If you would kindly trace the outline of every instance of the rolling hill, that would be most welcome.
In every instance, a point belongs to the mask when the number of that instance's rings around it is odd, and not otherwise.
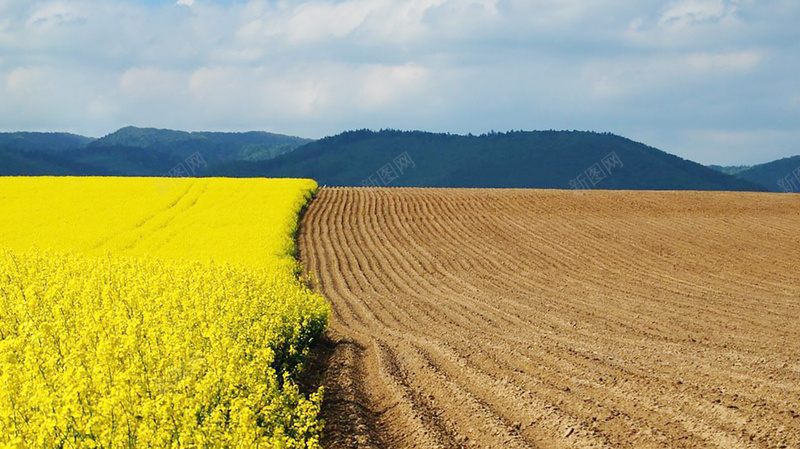
[[[167,176],[173,168],[185,162],[188,157],[198,153],[207,167],[225,162],[238,161],[263,161],[288,152],[311,141],[303,138],[263,132],[230,133],[210,132],[188,132],[147,128],[126,127],[99,139],[60,133],[0,133],[0,175],[107,175],[130,176]]]
[[[427,133],[419,131],[369,130],[350,131],[315,141],[308,139],[264,132],[227,133],[215,132],[188,132],[163,129],[126,127],[99,139],[64,133],[0,133],[0,175],[150,176],[301,177],[317,179],[324,185],[352,186],[477,187],[629,189],[640,190],[688,190],[779,191],[776,182],[800,166],[800,156],[753,167],[706,167],[623,137],[607,133],[568,131],[545,131],[494,133],[478,136]],[[191,157],[199,158],[199,164],[188,162]]]
[[[32,151],[10,150],[0,147],[0,176],[38,176],[53,175],[57,176],[87,174],[93,172],[96,168],[63,157],[45,152]]]
[[[769,190],[774,191],[785,191],[778,182],[782,180],[793,192],[800,192],[800,156],[794,156],[767,163],[744,168],[731,173],[738,178],[750,182],[760,185]],[[726,171],[730,172],[731,167],[725,167],[711,166],[710,168],[720,171]]]
[[[96,139],[69,133],[51,133],[29,132],[14,132],[12,133],[0,133],[0,149],[10,151],[15,151],[38,152],[52,154],[56,154],[79,148],[83,148]]]
[[[225,161],[241,160],[246,161],[258,161],[267,160],[290,151],[311,141],[310,139],[256,131],[240,133],[205,132],[189,132],[148,128],[126,127],[93,142],[86,148],[130,148],[149,149],[155,152],[183,157],[195,152],[201,152],[208,160]]]
[[[386,130],[378,132],[362,130],[349,132],[312,142],[288,154],[264,162],[233,162],[217,168],[213,174],[223,176],[311,177],[324,185],[342,186],[381,185],[419,187],[458,187],[573,188],[675,190],[714,190],[755,191],[766,189],[753,183],[730,176],[634,141],[608,133],[556,131],[493,133],[481,136],[440,134]]]
[[[14,133],[0,133],[0,176],[19,175],[73,175],[92,169],[81,162],[72,159],[66,154],[71,151],[85,147],[95,139],[67,133],[12,132]]]

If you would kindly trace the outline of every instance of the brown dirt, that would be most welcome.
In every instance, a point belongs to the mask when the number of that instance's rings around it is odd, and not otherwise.
[[[738,193],[323,188],[305,215],[299,235],[300,255],[311,279],[333,304],[328,363],[323,378],[328,393],[323,413],[328,423],[325,445],[330,448],[573,447],[647,447],[800,448],[800,232],[800,195]]]

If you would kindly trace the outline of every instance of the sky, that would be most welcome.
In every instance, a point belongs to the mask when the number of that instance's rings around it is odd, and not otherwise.
[[[800,0],[291,0],[0,0],[0,131],[66,131],[98,138],[126,125],[188,130],[237,131],[262,130],[317,139],[351,129],[396,129],[479,134],[491,131],[561,129],[615,133],[701,163],[728,165],[761,163],[800,153]]]

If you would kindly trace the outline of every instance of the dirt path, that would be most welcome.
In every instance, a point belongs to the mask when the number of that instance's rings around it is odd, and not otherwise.
[[[333,448],[373,447],[424,448],[649,447],[800,448],[800,232],[800,195],[732,193],[323,188],[305,216],[299,235],[300,256],[314,283],[333,303],[331,354],[324,382],[328,390],[323,413],[328,423],[327,446]]]

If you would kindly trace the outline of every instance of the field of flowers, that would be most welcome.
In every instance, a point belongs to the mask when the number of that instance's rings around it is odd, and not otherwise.
[[[0,178],[0,447],[288,447],[318,447],[320,392],[305,397],[294,383],[310,344],[324,330],[330,312],[328,304],[299,281],[293,236],[299,214],[317,188],[310,180],[270,180],[190,179],[170,180],[166,191],[151,178]]]

